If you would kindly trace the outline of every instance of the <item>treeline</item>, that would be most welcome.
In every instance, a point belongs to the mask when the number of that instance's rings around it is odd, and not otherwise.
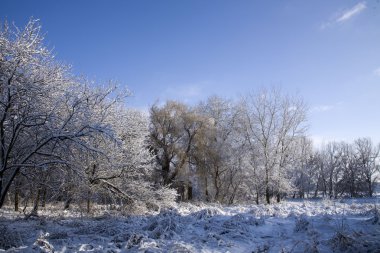
[[[323,146],[320,150],[312,152],[307,160],[303,170],[299,171],[296,183],[298,193],[300,197],[311,196],[316,197],[320,194],[325,197],[335,198],[344,196],[355,197],[367,196],[372,198],[375,188],[375,184],[379,176],[380,169],[378,160],[379,156],[380,145],[375,146],[372,142],[370,138],[358,138],[353,143],[341,142],[330,142]]]
[[[379,167],[376,163],[379,153],[379,146],[375,146],[370,139],[359,139],[352,143],[330,143],[315,152],[311,140],[307,138],[307,107],[301,98],[284,94],[278,89],[261,90],[247,95],[236,101],[214,97],[193,106],[174,101],[153,105],[148,114],[124,107],[128,92],[118,93],[115,85],[100,86],[73,75],[69,67],[56,61],[51,53],[44,45],[39,24],[32,19],[22,31],[4,23],[0,32],[0,209],[5,203],[12,204],[16,210],[32,205],[34,214],[41,205],[62,203],[64,208],[69,208],[73,203],[90,212],[93,203],[105,204],[129,209],[138,208],[156,208],[172,204],[174,200],[196,200],[229,204],[240,202],[270,203],[287,197],[350,196],[372,196]]]
[[[257,203],[269,203],[273,200],[278,201],[285,197],[327,197],[334,198],[347,196],[354,197],[373,195],[374,185],[380,168],[376,162],[379,157],[379,145],[375,146],[369,138],[356,139],[352,144],[343,142],[329,142],[318,150],[313,149],[312,142],[306,135],[306,116],[307,108],[301,99],[285,95],[275,89],[250,94],[235,102],[217,97],[212,97],[196,106],[191,107],[179,102],[170,101],[161,106],[154,105],[150,110],[151,120],[151,144],[161,171],[161,184],[176,186],[183,200],[194,199],[231,204],[237,202],[255,201]]]

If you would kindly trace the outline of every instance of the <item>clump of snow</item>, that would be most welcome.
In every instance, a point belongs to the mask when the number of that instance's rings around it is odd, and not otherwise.
[[[44,233],[46,234],[41,234],[37,239],[35,243],[33,244],[34,248],[33,246],[34,249],[39,248],[40,250],[40,252],[49,253],[53,253],[54,251],[54,246],[50,244],[48,240],[46,239],[49,235],[49,233]]]

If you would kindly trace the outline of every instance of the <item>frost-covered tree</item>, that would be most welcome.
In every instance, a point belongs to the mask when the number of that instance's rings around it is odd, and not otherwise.
[[[365,196],[371,196],[373,193],[373,185],[376,181],[379,168],[376,163],[379,156],[379,147],[374,146],[370,138],[358,138],[353,143],[341,142],[330,142],[325,145],[319,150],[313,153],[313,157],[310,162],[318,173],[313,177],[317,178],[316,183],[314,196],[318,196],[318,192],[322,192],[322,196],[328,196],[334,198],[341,196],[348,196],[352,197]]]
[[[64,163],[60,152],[67,145],[73,144],[84,147],[84,140],[95,133],[104,133],[109,132],[108,126],[86,120],[86,115],[91,111],[86,102],[90,97],[77,91],[82,89],[75,78],[71,77],[67,67],[56,62],[50,51],[44,47],[42,41],[41,28],[36,20],[31,20],[23,30],[11,29],[7,22],[3,25],[0,35],[0,146],[0,206],[2,206],[6,195],[14,179],[21,171],[30,168],[35,168],[45,169],[54,164]]]
[[[279,90],[273,89],[271,90],[263,90],[258,93],[251,93],[244,98],[244,131],[245,135],[251,155],[256,157],[252,165],[254,165],[253,170],[258,170],[262,171],[261,179],[264,185],[266,202],[269,203],[274,194],[279,202],[284,193],[289,192],[292,188],[291,182],[288,171],[289,167],[295,158],[294,147],[296,140],[305,134],[306,108],[305,104],[300,98],[283,95]]]
[[[149,134],[147,118],[140,114],[126,109],[124,105],[124,96],[114,96],[115,86],[113,85],[102,88],[72,75],[68,67],[57,62],[51,52],[44,46],[40,26],[36,20],[31,20],[23,30],[13,28],[5,22],[0,33],[0,208],[3,204],[10,189],[14,190],[15,200],[22,196],[27,197],[25,191],[35,199],[35,207],[48,196],[53,200],[65,200],[67,208],[72,200],[80,200],[77,196],[90,200],[95,196],[106,194],[110,198],[121,198],[130,202],[156,203],[164,201],[170,202],[175,196],[174,192],[161,187],[155,187],[153,179],[153,159],[148,148],[147,139]]]
[[[231,101],[214,96],[199,104],[197,108],[198,113],[202,115],[207,121],[205,135],[197,135],[193,157],[196,163],[197,169],[204,181],[205,199],[227,203],[232,203],[235,198],[238,189],[239,182],[238,177],[240,166],[239,167],[241,141],[239,142],[239,137],[237,127],[239,111]]]
[[[379,156],[380,149],[380,145],[374,146],[370,138],[360,138],[354,141],[354,145],[355,151],[355,155],[360,176],[362,177],[365,190],[367,191],[367,195],[371,197],[373,196],[373,190],[374,184],[377,180],[380,172],[380,166],[376,163]]]
[[[314,189],[315,175],[315,169],[312,162],[313,151],[312,148],[312,141],[306,137],[302,136],[296,141],[294,146],[295,152],[295,157],[293,165],[293,169],[291,172],[293,181],[293,185],[297,188],[296,189],[294,196],[298,193],[299,198],[305,198],[305,195],[309,196],[310,191]]]

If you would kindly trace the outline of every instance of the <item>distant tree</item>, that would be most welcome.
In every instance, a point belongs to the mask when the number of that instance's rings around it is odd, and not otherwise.
[[[355,152],[355,156],[357,163],[358,168],[358,172],[363,179],[363,182],[368,196],[372,197],[374,189],[373,190],[374,184],[377,180],[380,172],[380,169],[376,162],[379,157],[380,145],[374,146],[370,138],[360,138],[355,140],[354,144]]]
[[[295,159],[293,165],[293,170],[291,171],[293,180],[293,184],[297,189],[298,194],[300,198],[305,198],[305,193],[309,197],[309,193],[312,189],[315,181],[315,177],[316,173],[314,165],[312,161],[313,152],[312,147],[312,141],[303,135],[302,137],[295,141],[294,150],[295,148],[295,156],[294,154]]]

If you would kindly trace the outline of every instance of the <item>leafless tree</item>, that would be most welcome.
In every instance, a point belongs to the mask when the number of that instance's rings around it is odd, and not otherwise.
[[[306,128],[305,124],[307,107],[304,102],[300,98],[284,95],[277,89],[271,90],[263,90],[258,93],[251,93],[244,98],[245,117],[244,122],[244,127],[246,139],[251,149],[251,154],[258,157],[255,163],[256,169],[262,169],[264,174],[261,181],[264,183],[266,203],[270,203],[271,196],[275,194],[279,202],[283,193],[291,190],[290,180],[288,180],[287,170],[288,166],[294,158],[293,145],[297,139],[305,134]]]

